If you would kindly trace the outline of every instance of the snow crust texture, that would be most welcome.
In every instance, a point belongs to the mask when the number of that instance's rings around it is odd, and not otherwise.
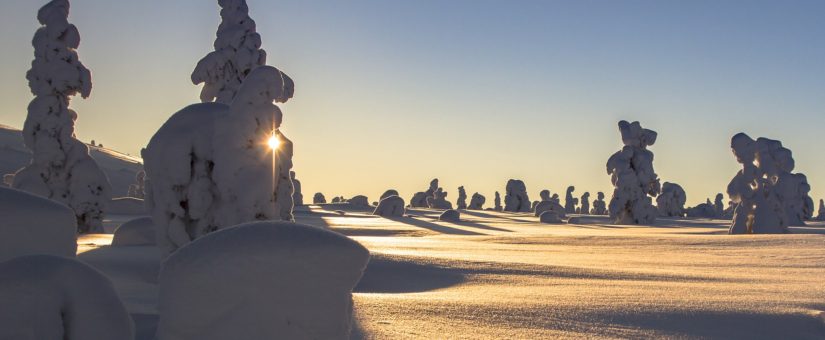
[[[77,247],[76,237],[77,227],[74,212],[64,204],[14,189],[0,187],[0,233],[0,262],[19,256],[42,254],[75,258]]]
[[[78,232],[83,233],[95,233],[102,232],[103,213],[110,198],[110,185],[107,178],[89,154],[88,146],[74,137],[74,124],[79,115],[69,107],[71,97],[80,94],[84,99],[89,96],[92,88],[91,73],[79,60],[76,50],[80,43],[80,36],[76,27],[68,22],[69,4],[68,0],[53,0],[39,10],[37,18],[42,26],[36,31],[32,43],[35,51],[31,69],[26,74],[31,91],[35,96],[28,107],[28,113],[23,129],[24,144],[31,150],[33,155],[31,163],[17,172],[14,178],[13,187],[67,204],[76,214]]]
[[[795,165],[791,150],[783,147],[781,141],[761,138],[754,140],[743,132],[732,136],[731,147],[734,155],[742,167],[728,185],[727,193],[736,205],[729,234],[765,234],[788,233],[788,226],[804,226],[804,220],[811,218],[814,209],[812,200],[808,195],[810,188],[805,175],[798,173],[792,173]]]
[[[202,238],[180,249],[166,260],[161,270],[159,282],[159,321],[157,335],[158,340],[178,339],[347,339],[350,333],[353,303],[351,291],[361,277],[369,259],[369,251],[358,243],[338,233],[315,227],[288,222],[253,222],[225,229]]]
[[[95,269],[75,259],[48,255],[21,256],[5,262],[0,262],[0,335],[0,339],[50,339],[89,340],[134,339],[134,328],[132,319],[116,292],[111,281]]]
[[[652,203],[652,197],[659,195],[661,188],[659,179],[653,168],[653,153],[646,148],[654,144],[658,134],[651,130],[642,128],[639,122],[628,123],[627,121],[620,121],[618,125],[624,146],[621,150],[615,153],[608,159],[606,168],[614,187],[614,191],[609,204],[609,214],[616,224],[653,224],[659,211]]]

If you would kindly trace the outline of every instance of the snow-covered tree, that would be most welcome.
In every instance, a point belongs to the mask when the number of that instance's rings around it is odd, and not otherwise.
[[[607,213],[606,202],[604,201],[605,195],[602,191],[597,193],[597,198],[593,203],[593,210],[592,208],[591,214],[596,215],[607,215]]]
[[[469,210],[482,210],[483,206],[486,202],[486,197],[478,193],[474,193],[471,198],[469,206],[466,208]]]
[[[26,76],[31,90],[35,97],[28,107],[28,113],[23,130],[24,143],[33,153],[32,162],[17,173],[14,179],[13,187],[65,203],[75,211],[79,233],[103,232],[102,223],[105,206],[110,198],[110,185],[105,175],[90,156],[88,146],[74,137],[74,125],[78,113],[69,109],[70,97],[79,94],[86,99],[92,90],[91,73],[79,60],[76,50],[80,42],[80,36],[76,27],[68,22],[70,3],[66,0],[53,0],[39,10],[37,18],[42,26],[37,31],[32,42],[35,52],[35,58]]]
[[[267,54],[261,47],[262,43],[261,37],[256,31],[256,22],[249,17],[249,9],[245,0],[219,0],[221,21],[214,44],[214,50],[199,61],[191,76],[191,80],[195,85],[204,83],[200,98],[202,102],[216,102],[229,105],[233,101],[244,80],[252,70],[266,63]],[[286,90],[283,94],[284,98],[278,101],[283,102],[292,97],[294,85],[291,79],[286,74],[282,75]]]
[[[313,197],[313,204],[325,204],[328,202],[323,194],[324,193],[319,192],[317,193],[315,193]]]
[[[422,192],[416,192],[413,196],[410,202],[410,207],[417,208],[427,208],[428,204],[427,199],[432,198],[434,194],[438,188],[439,180],[436,178],[430,181],[429,187],[426,191]]]
[[[526,187],[523,181],[511,179],[507,181],[506,187],[505,204],[504,211],[515,212],[529,212],[531,208],[531,203],[528,197]]]
[[[737,203],[730,230],[730,234],[761,233],[787,233],[789,225],[804,225],[804,220],[813,213],[813,202],[808,195],[810,188],[804,175],[791,173],[795,166],[791,151],[783,146],[780,141],[763,138],[755,140],[742,132],[732,137],[731,148],[738,162],[742,164],[742,168],[730,182],[727,191],[732,201]]]
[[[143,199],[145,196],[145,171],[139,171],[136,175],[135,184],[130,185],[128,191],[127,196],[137,198]]]
[[[683,188],[679,185],[675,183],[665,182],[662,186],[661,193],[656,199],[659,216],[670,217],[684,217],[686,210],[684,206],[686,202],[686,194]]]
[[[566,214],[567,213],[575,213],[576,211],[576,207],[578,204],[578,199],[573,196],[573,192],[575,191],[575,187],[573,186],[569,186],[566,191],[565,202],[565,206],[564,206]]]
[[[458,187],[458,191],[457,206],[456,204],[457,209],[466,209],[467,207],[466,201],[467,197],[466,191],[465,190],[463,186]]]
[[[494,210],[497,211],[502,211],[503,209],[501,203],[501,197],[499,192],[497,191],[495,192],[494,201]]]
[[[581,206],[579,210],[579,213],[584,214],[589,214],[590,212],[590,203],[589,198],[590,200],[590,194],[589,192],[585,192],[581,197]]]
[[[294,190],[293,195],[293,200],[294,206],[299,206],[304,205],[303,201],[303,197],[301,187],[301,183],[296,177],[296,173],[293,171],[290,172],[291,181],[293,185]]]
[[[616,224],[649,224],[654,222],[657,214],[657,208],[653,206],[651,197],[657,196],[661,189],[659,179],[653,168],[653,153],[646,147],[655,144],[657,133],[651,130],[642,128],[638,122],[629,123],[621,120],[618,125],[624,146],[621,150],[612,155],[609,159],[606,166],[608,175],[610,175],[614,190],[609,206],[609,214]]]

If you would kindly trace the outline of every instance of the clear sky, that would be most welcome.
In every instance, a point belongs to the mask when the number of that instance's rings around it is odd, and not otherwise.
[[[723,191],[739,167],[729,150],[729,137],[738,132],[778,139],[794,152],[798,171],[808,174],[815,200],[825,195],[825,159],[822,155],[825,108],[825,1],[745,1],[355,0],[247,1],[269,56],[268,63],[288,73],[296,81],[296,96],[284,107],[284,132],[295,142],[295,167],[308,201],[317,190],[331,196],[365,194],[374,199],[387,188],[397,188],[406,199],[437,176],[454,202],[458,185],[487,196],[490,205],[494,190],[503,191],[507,178],[523,178],[533,199],[542,188],[561,193],[572,183],[581,192],[611,191],[604,163],[621,145],[616,123],[619,119],[636,120],[659,133],[654,166],[662,180],[682,184],[692,205]],[[219,19],[217,0],[73,0],[70,20],[81,30],[80,60],[93,71],[94,88],[90,99],[72,101],[79,114],[77,137],[136,155],[170,114],[198,100],[199,89],[188,81],[196,62],[211,50]],[[1,0],[0,5],[0,123],[21,128],[31,96],[24,77],[32,57],[31,37],[37,27],[36,10],[47,1]]]

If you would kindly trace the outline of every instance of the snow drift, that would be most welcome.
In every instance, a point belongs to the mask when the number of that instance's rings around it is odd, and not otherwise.
[[[76,236],[76,219],[73,211],[63,204],[21,191],[13,189],[0,187],[0,262],[19,256],[41,254],[69,257],[75,257],[77,247]]]
[[[160,275],[158,339],[344,339],[349,337],[353,305],[351,291],[361,277],[369,258],[367,249],[347,237],[324,229],[288,222],[254,222],[228,228],[199,239],[180,249],[164,262]]]
[[[149,217],[143,217],[130,220],[115,229],[112,241],[110,246],[133,246],[156,245],[156,229],[153,220]]]
[[[51,339],[90,340],[133,339],[135,334],[132,320],[109,279],[93,268],[77,260],[49,255],[34,255],[19,257],[0,264],[0,335],[0,339]]]

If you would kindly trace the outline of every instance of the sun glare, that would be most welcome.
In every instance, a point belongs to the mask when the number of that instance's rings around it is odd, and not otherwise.
[[[268,146],[273,150],[276,150],[280,146],[280,142],[279,138],[275,135],[274,135],[270,137],[267,142]]]

